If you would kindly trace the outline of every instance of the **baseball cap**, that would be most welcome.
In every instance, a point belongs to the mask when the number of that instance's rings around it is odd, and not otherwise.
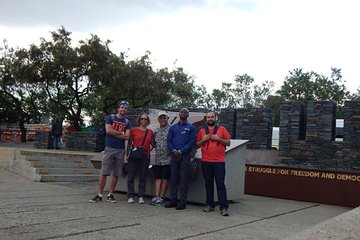
[[[159,111],[157,114],[158,117],[163,116],[168,116],[167,112],[163,111]]]

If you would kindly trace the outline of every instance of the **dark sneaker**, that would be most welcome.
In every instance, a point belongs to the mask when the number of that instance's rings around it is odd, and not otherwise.
[[[102,201],[102,195],[101,197],[98,193],[96,196],[90,199],[89,200],[90,203],[95,203],[101,201]]]
[[[203,210],[203,212],[210,212],[215,211],[215,208],[214,207],[206,206]]]
[[[165,204],[164,207],[167,208],[176,208],[177,207],[177,203],[176,203],[169,202]]]
[[[108,194],[107,197],[107,201],[112,203],[116,203],[116,201],[113,194]]]
[[[176,208],[176,210],[183,210],[187,207],[184,205],[183,205],[179,204]]]
[[[222,209],[220,212],[222,216],[229,216],[229,214],[227,210],[228,209]]]

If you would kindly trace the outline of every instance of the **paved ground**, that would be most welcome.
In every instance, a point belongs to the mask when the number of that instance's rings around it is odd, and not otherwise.
[[[247,195],[238,203],[230,204],[230,217],[222,217],[218,212],[202,213],[202,206],[189,204],[186,210],[181,211],[148,205],[149,199],[145,205],[127,203],[125,194],[115,194],[118,202],[114,204],[103,202],[94,204],[88,203],[88,199],[93,196],[96,191],[96,184],[82,183],[60,183],[54,184],[34,182],[0,168],[0,239],[141,239],[262,239],[285,239],[316,224],[348,211],[349,208],[312,203],[278,199]]]

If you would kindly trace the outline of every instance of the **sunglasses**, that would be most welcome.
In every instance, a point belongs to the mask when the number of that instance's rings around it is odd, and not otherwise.
[[[140,120],[149,120],[146,118],[140,118]]]
[[[129,105],[129,102],[125,100],[123,100],[119,102],[119,105],[124,105],[122,104]]]

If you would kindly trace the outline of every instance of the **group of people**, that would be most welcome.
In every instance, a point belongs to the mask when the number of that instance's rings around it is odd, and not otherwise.
[[[155,178],[155,195],[151,200],[150,205],[159,205],[178,210],[182,210],[186,208],[190,174],[190,163],[194,149],[201,148],[202,155],[201,160],[203,176],[205,181],[206,197],[206,206],[202,211],[211,212],[215,210],[214,191],[214,179],[216,184],[218,200],[220,207],[220,213],[224,216],[229,216],[225,181],[225,148],[230,145],[230,133],[222,126],[216,126],[215,112],[207,112],[206,117],[206,126],[197,132],[195,126],[188,122],[189,112],[185,107],[179,111],[179,121],[170,127],[168,113],[161,110],[158,114],[159,127],[153,131],[149,129],[150,119],[146,113],[142,113],[138,118],[138,127],[132,127],[130,122],[125,116],[128,110],[129,105],[128,101],[120,101],[117,114],[112,114],[106,117],[105,128],[106,132],[102,163],[97,194],[88,201],[94,203],[102,200],[107,177],[112,173],[112,177],[109,192],[106,196],[107,201],[115,203],[114,191],[119,177],[122,173],[125,158],[128,158],[127,195],[128,203],[135,203],[135,197],[140,204],[145,204],[146,178],[150,163],[150,152],[155,147],[155,161],[152,167]],[[146,150],[141,160],[131,160],[131,151],[138,148]],[[134,178],[138,175],[138,194],[135,196]],[[170,186],[170,197],[166,203],[166,195],[169,184]],[[128,141],[126,150],[124,141]]]

